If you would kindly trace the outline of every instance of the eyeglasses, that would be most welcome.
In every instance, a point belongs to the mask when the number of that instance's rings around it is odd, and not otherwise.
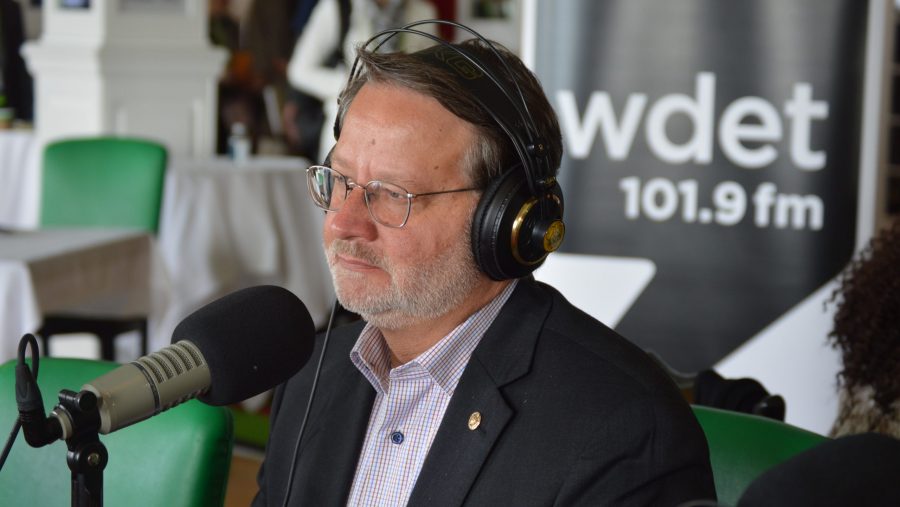
[[[405,226],[410,215],[412,199],[425,196],[479,190],[475,188],[466,188],[414,194],[397,185],[377,180],[373,180],[362,186],[330,167],[318,165],[312,165],[307,170],[307,179],[309,191],[315,205],[327,211],[335,212],[339,211],[353,189],[358,187],[364,189],[364,197],[370,216],[379,224],[395,228],[401,228]]]

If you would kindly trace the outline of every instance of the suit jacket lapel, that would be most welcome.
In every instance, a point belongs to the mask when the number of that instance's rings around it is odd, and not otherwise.
[[[314,416],[309,420],[308,437],[304,436],[304,443],[301,447],[301,455],[307,467],[322,472],[314,484],[307,484],[308,495],[302,495],[305,500],[297,505],[342,505],[346,503],[365,436],[375,392],[371,385],[348,359],[331,363],[335,366],[323,372],[319,388],[329,387],[322,389],[316,404],[322,403],[322,409],[313,411]],[[323,438],[319,433],[327,433],[327,437]]]
[[[526,374],[529,370],[536,342],[545,319],[550,309],[550,302],[532,280],[521,280],[476,349],[463,374],[434,440],[410,498],[409,506],[461,505],[486,461],[493,446],[514,413],[503,397],[501,388]],[[469,419],[477,411],[482,419],[475,429],[470,429]]]

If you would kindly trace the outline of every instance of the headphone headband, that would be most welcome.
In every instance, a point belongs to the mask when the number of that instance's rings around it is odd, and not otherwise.
[[[501,55],[492,42],[467,26],[451,21],[434,19],[414,22],[399,28],[384,30],[374,35],[363,44],[362,48],[373,46],[371,51],[375,52],[390,39],[402,33],[409,33],[432,40],[436,45],[411,54],[432,65],[447,69],[460,87],[471,92],[471,96],[510,140],[524,170],[529,189],[535,196],[540,193],[539,183],[553,178],[554,174],[545,155],[545,146],[531,114],[523,93],[507,60]],[[439,37],[414,28],[426,24],[435,24],[451,26],[468,32],[490,52],[502,66],[507,76],[506,85],[480,61],[460,45],[451,43]],[[348,85],[356,79],[362,71],[358,55],[351,68],[348,80]],[[509,85],[515,89],[516,99],[510,94]]]

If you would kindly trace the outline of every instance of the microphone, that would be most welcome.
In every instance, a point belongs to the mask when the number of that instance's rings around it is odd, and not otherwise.
[[[84,385],[81,390],[92,392],[97,398],[100,420],[99,433],[106,434],[143,420],[195,397],[207,404],[226,405],[239,402],[272,388],[294,375],[308,360],[312,352],[315,326],[304,304],[291,291],[275,286],[257,286],[235,292],[206,305],[183,320],[174,331],[171,345],[116,369]],[[67,439],[73,430],[65,417],[55,414],[62,425],[62,438]]]

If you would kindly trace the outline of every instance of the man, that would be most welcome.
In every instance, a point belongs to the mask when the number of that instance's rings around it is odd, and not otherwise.
[[[473,218],[484,188],[512,166],[515,177],[525,179],[513,141],[452,71],[425,51],[411,55],[371,53],[362,48],[358,63],[362,68],[341,95],[336,144],[325,166],[310,167],[310,188],[316,203],[327,210],[323,237],[340,304],[361,315],[365,321],[332,331],[301,443],[297,441],[317,369],[312,363],[276,391],[270,437],[254,505],[473,505],[496,506],[559,505],[676,505],[690,500],[715,497],[704,435],[673,384],[641,350],[568,303],[557,291],[526,276],[516,280],[495,280],[477,267],[470,237]],[[546,159],[555,172],[563,149],[557,119],[535,78],[516,57],[501,49],[545,143]],[[497,58],[480,43],[463,43],[462,48],[492,70],[509,90],[516,90]]]

